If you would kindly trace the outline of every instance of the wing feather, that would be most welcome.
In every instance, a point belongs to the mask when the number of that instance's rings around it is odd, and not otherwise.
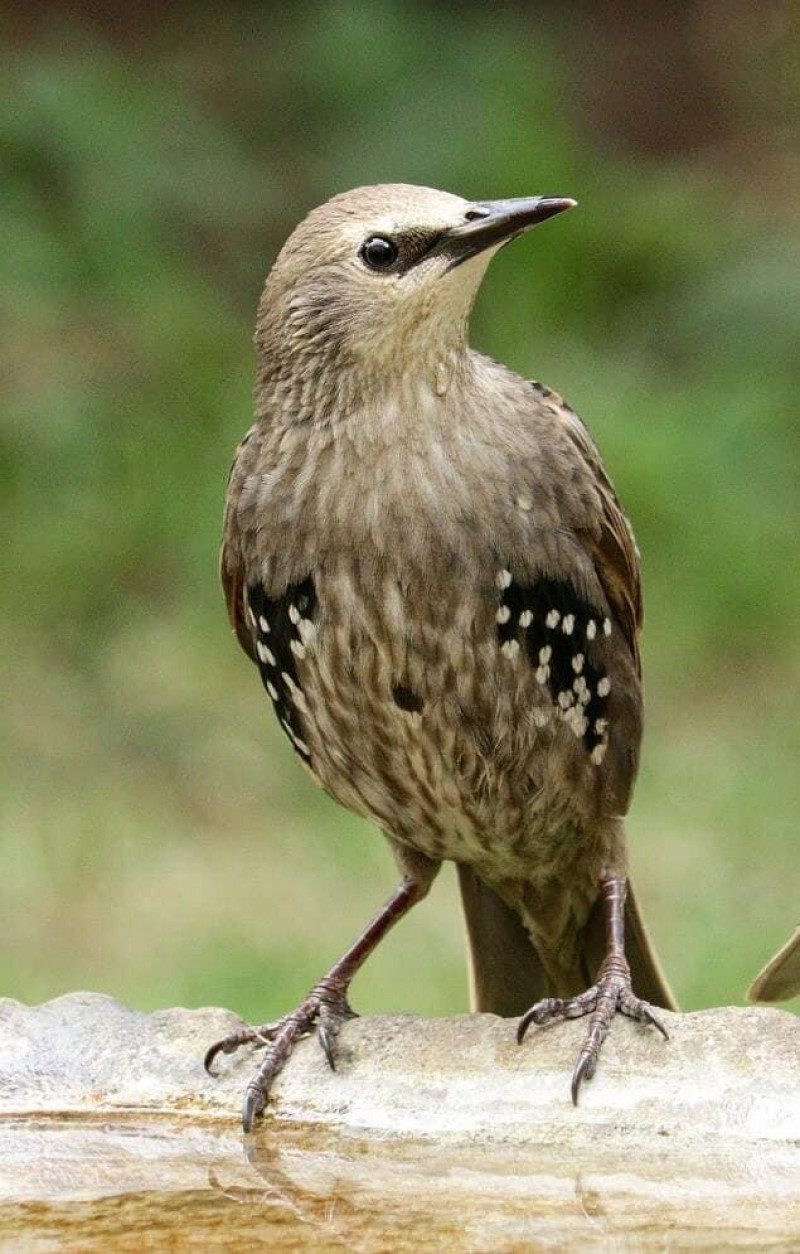
[[[242,472],[242,456],[255,428],[251,428],[237,447],[228,476],[223,527],[223,538],[220,551],[219,570],[229,621],[241,647],[251,660],[257,663],[252,625],[247,621],[245,599],[246,579],[235,509],[237,493],[231,490],[233,482]]]
[[[546,399],[562,431],[591,474],[600,508],[598,517],[591,520],[582,538],[591,557],[616,621],[623,632],[635,661],[637,672],[641,677],[641,663],[639,639],[643,625],[643,608],[639,556],[633,533],[604,467],[599,451],[581,419],[561,397],[540,385],[534,384],[537,390]]]

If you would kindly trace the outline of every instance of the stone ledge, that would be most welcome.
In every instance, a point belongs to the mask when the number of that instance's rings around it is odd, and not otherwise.
[[[101,995],[78,993],[32,1008],[0,1000],[0,1249],[220,1249],[254,1248],[388,1250],[795,1249],[800,1245],[800,1019],[786,1012],[753,1007],[664,1016],[671,1041],[627,1020],[616,1021],[594,1080],[584,1088],[577,1111],[570,1102],[569,1078],[584,1027],[576,1021],[532,1032],[522,1047],[515,1045],[514,1024],[488,1015],[429,1020],[406,1016],[357,1019],[343,1029],[341,1067],[332,1074],[315,1039],[302,1041],[276,1085],[270,1113],[254,1136],[243,1140],[239,1124],[242,1093],[258,1053],[252,1049],[219,1061],[219,1079],[206,1077],[201,1061],[207,1045],[239,1022],[231,1012],[212,1009],[136,1013]],[[153,1244],[142,1243],[142,1227],[153,1234]]]
[[[513,1023],[489,1015],[426,1019],[410,1016],[374,1016],[354,1020],[342,1030],[339,1070],[331,1072],[315,1039],[303,1039],[275,1085],[271,1107],[273,1117],[335,1124],[390,1133],[446,1133],[539,1139],[547,1121],[556,1121],[560,1136],[610,1122],[637,1135],[684,1127],[688,1117],[708,1134],[779,1141],[800,1138],[800,1017],[767,1008],[727,1008],[682,1015],[661,1012],[671,1040],[666,1043],[649,1028],[618,1017],[605,1045],[596,1077],[583,1087],[579,1109],[572,1109],[568,1080],[586,1026],[577,1020],[532,1030],[521,1047],[516,1044]],[[100,1114],[137,1110],[238,1120],[243,1089],[260,1053],[251,1047],[217,1061],[217,1078],[206,1076],[201,1063],[208,1044],[242,1022],[233,1013],[216,1008],[167,1010],[149,1014],[127,1009],[108,996],[77,992],[34,1008],[0,998],[0,1114]]]

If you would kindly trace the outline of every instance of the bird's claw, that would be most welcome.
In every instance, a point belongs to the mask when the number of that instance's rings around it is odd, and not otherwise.
[[[274,1022],[256,1027],[252,1026],[236,1030],[213,1044],[207,1051],[204,1057],[204,1067],[209,1075],[213,1075],[212,1066],[219,1054],[231,1054],[243,1045],[252,1043],[266,1045],[270,1043],[279,1027],[281,1022]]]
[[[587,1035],[581,1048],[571,1081],[572,1101],[577,1105],[581,1083],[592,1078],[595,1072],[602,1045],[610,1029],[614,1016],[618,1012],[654,1027],[668,1040],[667,1031],[648,1003],[638,998],[633,992],[629,969],[626,962],[618,955],[612,955],[601,965],[596,984],[581,994],[569,999],[547,998],[536,1003],[519,1021],[516,1040],[521,1044],[531,1023],[539,1025],[554,1019],[569,1019],[591,1015]]]
[[[355,1017],[354,1013],[346,1003],[343,1009],[333,1010],[329,1004],[323,1003],[320,1009],[317,1024],[317,1036],[331,1070],[336,1070],[336,1054],[339,1035],[343,1024],[347,1018]]]
[[[220,1054],[230,1054],[244,1044],[266,1045],[267,1051],[256,1074],[247,1086],[243,1106],[243,1129],[250,1133],[256,1118],[265,1108],[272,1082],[289,1057],[298,1039],[316,1028],[318,1040],[332,1070],[336,1069],[337,1042],[343,1023],[356,1015],[347,1001],[346,989],[323,979],[308,995],[298,1008],[273,1023],[239,1029],[212,1045],[205,1055],[205,1069],[212,1075],[211,1066]]]
[[[596,1060],[582,1054],[574,1070],[571,1082],[571,1092],[573,1104],[577,1105],[580,1086],[584,1079],[588,1080],[592,1078],[596,1065]]]

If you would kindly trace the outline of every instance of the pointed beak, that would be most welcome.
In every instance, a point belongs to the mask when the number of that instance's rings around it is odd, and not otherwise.
[[[450,258],[449,270],[488,248],[507,243],[532,227],[559,213],[576,206],[577,202],[571,198],[524,197],[520,198],[473,203],[466,211],[464,223],[449,230],[441,237],[433,251]]]

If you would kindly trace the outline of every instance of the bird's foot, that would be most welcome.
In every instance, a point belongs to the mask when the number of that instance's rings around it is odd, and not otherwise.
[[[572,1077],[571,1088],[573,1103],[577,1105],[580,1086],[584,1079],[589,1080],[594,1074],[602,1045],[609,1031],[614,1016],[618,1012],[654,1027],[668,1040],[668,1033],[648,1003],[638,998],[633,991],[628,963],[622,954],[612,953],[604,961],[599,970],[596,984],[581,994],[569,999],[547,998],[536,1003],[520,1020],[517,1033],[517,1041],[521,1044],[531,1023],[541,1025],[553,1019],[569,1019],[591,1015],[588,1031]]]
[[[245,1133],[251,1131],[255,1117],[264,1110],[272,1083],[292,1052],[297,1040],[316,1028],[317,1036],[331,1069],[335,1069],[337,1041],[342,1025],[346,1020],[356,1017],[347,1000],[347,984],[327,976],[315,986],[297,1008],[278,1020],[256,1027],[247,1027],[233,1032],[210,1047],[205,1056],[204,1065],[209,1074],[213,1074],[211,1068],[218,1055],[234,1053],[240,1046],[251,1043],[266,1046],[267,1051],[258,1070],[246,1089],[243,1110],[243,1125]]]

